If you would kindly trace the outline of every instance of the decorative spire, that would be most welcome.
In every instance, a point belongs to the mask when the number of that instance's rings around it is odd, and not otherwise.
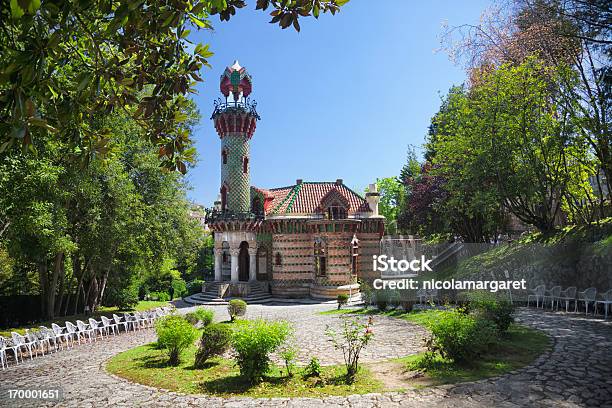
[[[252,90],[252,79],[250,75],[244,67],[240,66],[238,60],[236,60],[232,66],[228,66],[221,77],[220,86],[221,93],[227,98],[231,93],[235,101],[238,101],[249,96]]]

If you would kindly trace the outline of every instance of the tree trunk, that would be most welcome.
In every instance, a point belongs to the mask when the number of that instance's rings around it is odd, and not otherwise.
[[[46,317],[50,320],[54,319],[55,308],[56,292],[60,271],[63,271],[64,253],[59,253],[55,255],[54,263],[53,274],[48,286],[46,296]]]
[[[41,316],[46,316],[46,306],[48,279],[48,271],[47,260],[45,256],[38,264],[39,277],[40,287],[40,296],[41,294],[40,308]]]
[[[59,290],[56,302],[54,316],[60,316],[64,299],[65,287],[65,256],[61,263],[61,270],[59,276]]]

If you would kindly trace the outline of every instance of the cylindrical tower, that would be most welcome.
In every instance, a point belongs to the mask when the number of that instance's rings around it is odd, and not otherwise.
[[[212,116],[217,131],[221,140],[221,184],[220,188],[221,202],[221,210],[226,213],[245,214],[250,212],[250,161],[249,142],[254,133],[259,116],[256,111],[256,102],[249,102],[248,98],[252,89],[252,80],[245,68],[236,61],[232,66],[226,68],[221,78],[220,89],[226,100],[219,100],[215,102],[215,110]]]

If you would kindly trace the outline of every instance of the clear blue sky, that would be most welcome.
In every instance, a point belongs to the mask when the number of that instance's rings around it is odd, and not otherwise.
[[[215,54],[210,60],[213,69],[203,69],[204,82],[195,98],[203,118],[193,134],[200,159],[188,175],[192,188],[190,199],[210,207],[219,192],[220,162],[220,142],[210,118],[214,99],[220,96],[218,80],[225,67],[237,59],[253,76],[253,99],[257,101],[261,118],[251,143],[251,184],[265,189],[293,184],[298,177],[307,181],[331,181],[342,178],[347,185],[361,192],[366,185],[377,178],[396,176],[405,162],[408,144],[422,145],[431,116],[438,110],[441,95],[452,85],[462,83],[465,78],[463,69],[453,64],[444,52],[437,52],[443,21],[453,25],[477,22],[481,13],[491,2],[481,0],[416,2],[405,0],[351,0],[337,16],[322,15],[319,20],[302,19],[300,33],[269,24],[269,15],[255,10],[251,0],[246,8],[238,11],[231,21],[222,23],[214,16],[215,31],[192,34],[192,40],[208,43]]]

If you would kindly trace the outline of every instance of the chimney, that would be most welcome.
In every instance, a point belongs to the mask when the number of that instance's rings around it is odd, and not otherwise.
[[[379,216],[378,206],[380,199],[380,195],[377,188],[377,186],[375,183],[369,185],[369,190],[366,194],[366,200],[369,206],[372,211],[372,215],[371,216],[375,217]]]
[[[296,181],[296,185],[299,185],[303,183],[303,179],[297,179]]]
[[[343,183],[343,179],[337,179],[336,181],[336,185],[342,185]]]

